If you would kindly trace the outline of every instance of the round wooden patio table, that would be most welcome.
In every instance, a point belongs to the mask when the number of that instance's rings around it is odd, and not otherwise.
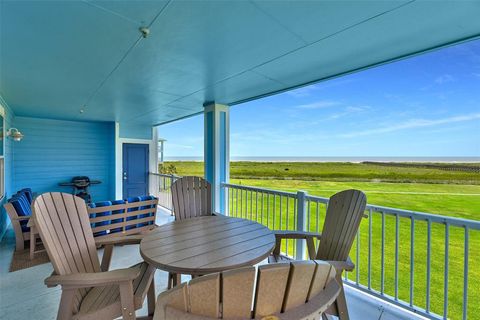
[[[158,227],[142,240],[140,246],[140,252],[145,261],[159,269],[178,274],[203,275],[256,264],[266,258],[271,253],[275,246],[275,238],[272,232],[264,226],[255,222],[238,218],[230,218],[222,216],[205,216],[171,222]]]

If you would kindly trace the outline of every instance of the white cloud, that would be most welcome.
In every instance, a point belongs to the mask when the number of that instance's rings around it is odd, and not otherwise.
[[[331,101],[325,100],[327,101],[318,101],[313,103],[298,105],[297,104],[296,108],[301,109],[318,109],[327,108],[329,107],[341,105],[341,103],[336,101]]]
[[[474,113],[476,114],[462,115],[456,116],[440,119],[436,119],[432,120],[428,119],[412,119],[393,125],[389,126],[385,126],[373,129],[342,134],[341,133],[340,137],[349,138],[369,135],[386,133],[408,129],[435,126],[444,124],[448,124],[460,122],[470,121],[480,119],[480,113]]]
[[[334,113],[324,115],[316,117],[311,117],[311,115],[297,110],[296,117],[300,120],[293,121],[289,121],[287,124],[289,128],[296,130],[302,128],[317,126],[323,123],[338,119],[344,117],[346,117],[360,113],[365,112],[372,109],[372,107],[367,105],[353,106],[343,106],[340,102]]]
[[[318,141],[327,137],[323,134],[309,132],[303,133],[301,132],[293,133],[285,128],[275,130],[261,129],[231,133],[231,139],[235,141],[235,144],[255,145],[257,147],[264,145],[295,145],[303,143],[307,141]]]
[[[372,109],[371,108],[371,106],[366,105],[362,105],[360,106],[348,106],[346,109],[346,111],[351,112],[360,112],[368,110]]]
[[[355,114],[371,109],[371,107],[369,106],[348,106],[346,107],[345,107],[343,112],[341,112],[335,113],[326,118],[328,120],[338,119],[339,118]]]
[[[323,90],[327,89],[348,84],[357,81],[353,78],[353,74],[348,77],[328,80],[295,89],[286,92],[284,93],[297,98],[301,98],[311,96],[317,91]]]
[[[438,77],[434,80],[436,84],[442,84],[455,81],[455,79],[452,75],[446,74],[445,74]]]
[[[314,92],[319,89],[319,85],[313,84],[315,85],[311,85],[303,87],[289,91],[286,92],[286,94],[290,95],[297,98],[307,97],[311,95]]]
[[[186,149],[193,149],[194,147],[190,145],[186,145],[173,143],[168,143],[167,146],[171,148]]]
[[[344,117],[349,116],[353,114],[365,111],[367,109],[369,109],[370,108],[366,106],[364,107],[357,107],[347,106],[344,111],[335,113],[325,118],[325,120],[332,120]]]

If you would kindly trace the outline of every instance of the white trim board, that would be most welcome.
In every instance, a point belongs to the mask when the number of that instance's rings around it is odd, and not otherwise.
[[[6,186],[6,170],[5,165],[6,143],[6,114],[5,109],[1,103],[1,99],[0,102],[0,114],[3,118],[3,123],[2,125],[3,131],[1,135],[3,139],[3,153],[0,157],[2,159],[4,159],[3,168],[4,171],[2,175],[3,181],[4,194],[0,196],[0,205],[4,206],[3,205],[3,201],[7,201]],[[6,217],[7,216],[5,228],[1,233],[0,236],[0,241],[2,241],[7,231],[11,224],[10,218],[8,216],[6,212],[5,213]]]
[[[5,109],[1,103],[1,100],[0,102],[0,115],[2,118],[3,123],[2,124],[2,131],[4,131],[0,133],[3,145],[3,152],[4,153],[0,154],[0,159],[3,159],[3,169],[2,167],[3,172],[1,176],[3,181],[0,182],[3,186],[3,194],[0,194],[0,201],[2,201],[6,198],[7,194],[6,189],[6,167],[5,169],[6,163],[5,155],[6,153],[6,142],[7,138],[6,133],[7,132],[6,127],[6,114]],[[2,235],[0,238],[4,237]]]

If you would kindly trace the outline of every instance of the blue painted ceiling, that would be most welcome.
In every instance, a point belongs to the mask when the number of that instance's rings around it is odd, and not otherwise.
[[[480,1],[2,1],[0,5],[0,93],[17,115],[76,120],[116,121],[142,125],[154,125],[201,112],[206,101],[232,104],[353,71],[480,35]],[[138,29],[143,26],[150,27],[150,36],[144,39]]]

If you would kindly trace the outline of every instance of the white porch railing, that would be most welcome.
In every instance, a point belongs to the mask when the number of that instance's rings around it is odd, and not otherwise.
[[[476,221],[372,205],[367,205],[366,212],[368,217],[362,222],[351,252],[351,257],[356,266],[353,272],[344,274],[344,283],[401,307],[432,319],[460,318],[465,319],[472,319],[480,316],[479,283],[470,279],[480,279],[480,271],[478,265],[480,258],[480,221]],[[227,215],[235,217],[240,217],[256,221],[276,230],[296,230],[321,232],[328,204],[328,198],[312,196],[303,191],[287,192],[233,184],[223,184],[227,199]],[[180,176],[150,173],[151,181],[160,205],[172,211],[171,185]],[[299,259],[306,257],[305,245],[302,241],[288,240],[283,244],[282,251]]]
[[[158,205],[162,206],[166,209],[171,210],[173,209],[172,202],[171,186],[176,179],[181,178],[176,175],[166,174],[150,173],[150,186],[152,186],[151,190],[153,190],[153,195],[159,199]]]
[[[480,259],[480,221],[476,221],[372,205],[367,205],[366,212],[368,217],[362,222],[351,252],[351,258],[357,266],[352,274],[345,273],[344,278],[345,283],[377,297],[424,316],[435,319],[458,318],[475,318],[480,314],[479,287],[477,282],[469,283],[469,279],[479,279],[480,273],[478,266]],[[229,216],[240,217],[256,221],[276,230],[296,230],[321,232],[328,204],[328,198],[311,196],[301,191],[296,193],[279,191],[240,185],[224,184],[227,197]],[[288,240],[281,250],[298,258],[306,257],[305,246],[300,241]]]

